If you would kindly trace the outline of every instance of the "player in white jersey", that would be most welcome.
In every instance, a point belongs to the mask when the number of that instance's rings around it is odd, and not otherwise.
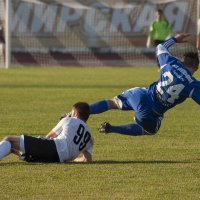
[[[21,156],[22,159],[29,162],[65,162],[69,161],[82,162],[91,162],[92,160],[93,139],[91,135],[89,127],[86,123],[88,119],[90,114],[89,105],[84,102],[78,102],[72,106],[71,117],[67,116],[60,120],[56,126],[48,133],[46,137],[34,137],[26,135],[16,136],[10,136],[5,138],[0,144],[0,160],[11,153],[13,153]]]

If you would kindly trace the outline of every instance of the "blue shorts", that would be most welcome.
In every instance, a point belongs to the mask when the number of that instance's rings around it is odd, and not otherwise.
[[[134,110],[135,112],[135,119],[138,124],[147,132],[153,134],[151,133],[155,133],[159,130],[161,123],[161,121],[163,117],[163,115],[160,115],[154,111],[153,112],[150,99],[148,96],[147,92],[145,88],[140,88],[137,87],[130,89],[117,96],[118,100],[120,100],[121,109],[124,110]]]

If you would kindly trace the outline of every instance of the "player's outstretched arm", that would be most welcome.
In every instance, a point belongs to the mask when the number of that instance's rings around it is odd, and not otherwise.
[[[185,42],[187,41],[183,40],[191,35],[190,34],[186,34],[180,33],[182,34],[177,34],[175,37],[178,43]]]

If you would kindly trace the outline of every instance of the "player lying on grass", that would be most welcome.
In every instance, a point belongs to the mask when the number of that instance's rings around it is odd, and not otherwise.
[[[182,103],[187,98],[192,98],[196,103],[200,104],[200,81],[198,81],[192,76],[198,69],[199,64],[199,60],[197,52],[191,52],[185,53],[183,62],[169,53],[168,48],[172,45],[177,42],[183,42],[184,38],[188,37],[188,34],[179,34],[163,43],[158,45],[156,49],[156,54],[159,62],[160,68],[160,79],[153,83],[149,87],[145,88],[141,88],[137,87],[127,90],[121,94],[109,100],[103,100],[90,105],[90,110],[91,114],[98,114],[106,111],[112,109],[127,110],[131,110],[135,111],[135,124],[127,124],[118,126],[114,126],[106,122],[100,125],[99,131],[105,133],[113,132],[128,135],[134,136],[145,135],[152,135],[156,133],[159,129],[165,112],[178,104]]]
[[[92,160],[93,139],[90,133],[90,130],[86,122],[88,119],[90,114],[89,105],[84,102],[79,102],[73,105],[71,113],[71,117],[67,116],[61,119],[55,127],[48,133],[46,137],[34,137],[25,135],[17,136],[13,136],[5,137],[3,141],[0,144],[0,160],[11,153],[19,155],[24,160],[30,162],[63,162],[75,160],[73,161],[78,162],[91,162]]]

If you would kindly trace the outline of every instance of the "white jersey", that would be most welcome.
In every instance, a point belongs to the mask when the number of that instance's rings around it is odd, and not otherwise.
[[[93,138],[91,137],[90,130],[87,124],[83,121],[77,118],[71,117],[66,117],[59,121],[59,123],[51,130],[54,132],[58,135],[57,137],[52,139],[55,141],[55,142],[58,154],[61,162],[69,161],[75,159],[79,154],[85,150],[92,154],[93,142]]]

